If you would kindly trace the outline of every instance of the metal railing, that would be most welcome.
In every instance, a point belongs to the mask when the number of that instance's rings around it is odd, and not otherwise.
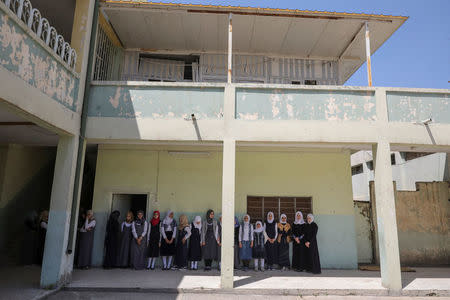
[[[69,43],[65,41],[63,36],[57,32],[55,28],[51,25],[47,19],[42,16],[38,9],[32,7],[30,0],[0,0],[5,4],[7,8],[17,16],[29,29],[35,33],[37,37],[43,41],[49,48],[67,64],[70,69],[74,69],[76,64],[77,55],[75,50],[71,47]]]

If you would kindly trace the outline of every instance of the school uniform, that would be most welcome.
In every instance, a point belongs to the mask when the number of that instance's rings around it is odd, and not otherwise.
[[[264,227],[263,227],[261,222],[259,221],[255,224],[257,224],[261,225],[259,229],[255,228],[253,232],[253,240],[252,257],[254,260],[254,267],[256,272],[258,269],[258,264],[260,267],[260,271],[264,271],[265,246],[265,242],[267,238],[267,235],[265,234]]]
[[[93,245],[94,233],[96,223],[95,219],[87,220],[87,218],[83,226],[80,230],[79,248],[78,257],[78,268],[87,268],[91,266],[92,249]]]
[[[195,269],[194,270],[198,268],[197,264],[202,258],[201,236],[201,224],[197,225],[193,222],[191,225],[191,234],[189,242],[188,260],[191,261],[191,269]]]
[[[176,254],[176,244],[175,240],[177,235],[177,224],[175,220],[172,220],[169,224],[162,222],[160,226],[161,240],[160,256],[172,256]],[[173,237],[174,241],[170,244],[166,242],[166,239],[170,241]]]
[[[210,269],[212,262],[213,261],[217,260],[218,249],[217,240],[217,222],[214,218],[210,220],[203,223],[202,232],[202,243],[206,243],[202,248],[202,254],[205,261],[205,268],[206,270]]]
[[[121,232],[119,248],[119,255],[117,264],[119,268],[120,267],[125,268],[130,267],[131,248],[131,244],[133,240],[132,227],[132,222],[128,224],[125,220],[121,225]]]
[[[187,268],[188,258],[188,242],[191,235],[191,230],[189,226],[186,227],[178,229],[176,249],[176,256],[175,263],[178,268]],[[183,244],[183,239],[185,239],[185,241]]]
[[[265,244],[266,258],[266,262],[268,266],[268,267],[271,271],[274,265],[278,263],[278,244],[277,240],[278,234],[277,222],[273,221],[271,223],[267,222],[265,224],[265,231],[268,239],[274,239],[275,239],[274,243],[270,243],[270,242],[271,241],[267,240]]]
[[[131,244],[131,265],[134,269],[139,270],[144,269],[146,265],[146,245],[147,237],[146,237],[148,229],[148,222],[143,218],[141,219],[136,219],[132,224],[132,234],[134,238]],[[142,237],[140,245],[136,242],[138,237]]]
[[[296,212],[296,219],[292,225],[292,237],[293,241],[292,262],[292,268],[298,271],[302,271],[306,269],[307,255],[307,249],[304,243],[304,238],[305,234],[304,233],[306,224],[303,219],[301,212]],[[299,243],[296,242],[295,238],[299,239]]]
[[[245,222],[240,226],[239,237],[239,241],[242,245],[240,249],[239,255],[241,260],[242,260],[244,265],[244,269],[247,269],[249,265],[249,261],[252,259],[252,255],[251,242],[252,242],[254,237],[253,234],[253,227],[249,220],[246,224]]]
[[[278,265],[283,268],[289,268],[290,266],[289,251],[289,245],[291,237],[291,227],[289,223],[281,224],[283,223],[278,223],[277,227],[278,233],[278,239],[277,237],[278,245]]]

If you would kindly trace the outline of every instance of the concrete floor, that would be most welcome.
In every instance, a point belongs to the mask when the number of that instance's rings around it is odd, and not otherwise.
[[[324,270],[321,275],[313,275],[305,273],[273,271],[264,273],[251,271],[247,272],[237,271],[235,279],[235,289],[231,291],[225,291],[218,289],[220,279],[218,271],[205,272],[201,271],[139,271],[118,269],[108,270],[99,269],[83,270],[74,270],[72,282],[60,291],[48,291],[39,289],[40,267],[35,266],[4,268],[0,269],[0,299],[44,299],[98,299],[190,299],[199,300],[216,298],[216,300],[225,299],[243,299],[247,300],[273,298],[286,300],[297,299],[302,294],[302,299],[321,300],[336,299],[340,300],[381,299],[387,299],[387,290],[381,287],[379,272],[351,270]],[[416,268],[416,272],[402,273],[403,285],[403,296],[433,296],[450,297],[450,268]],[[331,298],[327,297],[308,297],[312,295],[335,295]],[[361,297],[348,297],[352,295],[361,295]],[[407,299],[401,297],[394,300]]]

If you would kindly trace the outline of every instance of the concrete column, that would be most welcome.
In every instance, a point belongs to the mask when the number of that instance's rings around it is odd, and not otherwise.
[[[375,175],[375,194],[378,236],[378,241],[380,260],[381,277],[383,286],[395,292],[401,291],[402,287],[397,227],[396,216],[395,203],[390,154],[391,156],[389,142],[385,140],[380,140],[377,145],[373,147]]]
[[[69,226],[74,184],[78,147],[78,136],[60,136],[57,151],[50,204],[49,219],[45,245],[44,256],[41,274],[41,287],[46,288],[54,288],[66,282],[70,277],[72,271],[73,259],[73,255],[66,254],[66,248],[69,235]]]
[[[235,139],[226,138],[223,142],[223,152],[222,197],[222,237],[221,260],[221,288],[228,289],[233,288],[234,253],[234,224],[235,202]]]

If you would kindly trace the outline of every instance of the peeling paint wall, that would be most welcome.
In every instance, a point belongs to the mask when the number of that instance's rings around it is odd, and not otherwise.
[[[372,263],[373,259],[373,251],[371,214],[371,209],[370,202],[364,201],[354,201],[355,225],[356,236],[358,256],[358,263]]]
[[[267,89],[238,89],[236,91],[236,118],[244,120],[320,120],[365,121],[376,120],[375,94],[371,91],[335,91],[311,90]]]
[[[410,191],[397,191],[395,188],[397,222],[400,254],[400,260],[403,265],[450,265],[450,203],[449,182],[441,182],[423,183],[421,182],[416,184],[417,190],[412,192]],[[373,223],[376,224],[376,220],[374,187],[374,183],[370,182],[371,197],[373,217]],[[377,252],[377,259],[379,255]]]
[[[387,92],[388,117],[389,121],[406,122],[415,122],[425,120],[431,117],[434,123],[450,123],[450,94],[446,93],[417,93],[395,92]]]
[[[18,24],[16,18],[10,16],[3,11],[3,7],[0,7],[0,66],[11,72],[32,86],[38,89],[59,103],[75,112],[78,104],[77,98],[79,79],[51,54],[51,50],[46,50],[31,31],[24,30],[22,26]]]
[[[93,85],[90,90],[90,96],[88,116],[97,117],[136,118],[171,119],[188,118],[193,112],[197,119],[221,119],[223,116],[223,110],[224,88],[202,87],[151,87],[115,86],[103,86]]]

